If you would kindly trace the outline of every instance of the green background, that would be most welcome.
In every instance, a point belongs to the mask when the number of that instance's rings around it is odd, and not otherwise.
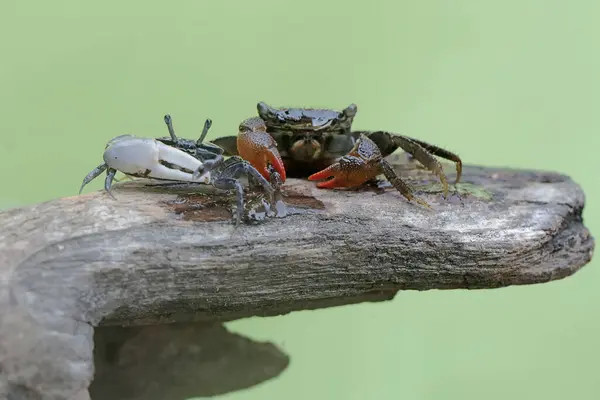
[[[597,148],[600,144],[600,50],[600,3],[596,0],[564,1],[541,0],[304,1],[166,1],[2,0],[0,7],[1,207],[12,207],[76,194],[83,176],[101,162],[105,142],[124,132],[153,137],[167,134],[161,116],[171,112],[178,134],[195,138],[207,116],[214,120],[212,136],[234,134],[241,119],[254,115],[257,100],[279,105],[343,107],[354,101],[360,108],[354,127],[400,131],[458,152],[466,163],[554,170],[571,175],[586,191],[585,222],[594,235],[600,233]],[[597,259],[574,276],[548,284],[483,291],[401,292],[394,301],[383,304],[366,304],[230,323],[228,327],[257,339],[273,341],[293,357],[289,368],[278,378],[248,390],[226,395],[222,399],[545,399],[600,399],[600,314],[600,265]],[[101,189],[102,179],[96,180],[85,191]]]

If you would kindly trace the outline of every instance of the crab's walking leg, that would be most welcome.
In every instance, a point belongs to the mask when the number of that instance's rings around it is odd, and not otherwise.
[[[422,141],[412,138],[410,140],[416,143],[425,149],[433,155],[452,161],[456,163],[456,175],[455,184],[459,182],[462,174],[462,161],[460,157],[456,154],[449,151]]]
[[[217,155],[211,154],[215,158],[208,160],[204,161],[202,165],[201,165],[194,171],[193,176],[194,179],[198,179],[203,174],[211,171],[224,162],[224,157],[221,155]]]
[[[243,188],[240,182],[233,178],[226,177],[222,177],[217,179],[213,182],[214,187],[224,190],[236,190],[236,225],[238,225],[243,217],[244,207],[244,199]]]
[[[278,189],[274,189],[261,173],[248,162],[239,157],[228,159],[229,164],[223,171],[221,175],[223,177],[228,177],[237,178],[243,174],[247,177],[251,178],[261,186],[266,194],[269,196],[270,202],[273,206],[274,202],[275,193]]]
[[[235,165],[234,168],[243,171],[244,174],[252,178],[261,185],[264,191],[272,197],[274,190],[272,186],[269,181],[267,181],[263,175],[249,163],[242,160],[240,160],[240,163]],[[279,172],[274,172],[277,174]]]
[[[281,177],[283,183],[286,179],[286,171],[281,157],[277,148],[277,143],[266,130],[264,122],[260,118],[256,117],[242,122],[237,138],[237,150],[240,156],[251,164],[267,179],[269,179],[269,172],[267,168],[268,164],[271,164]]]
[[[425,166],[429,170],[433,173],[438,176],[444,188],[444,198],[446,198],[448,194],[448,185],[446,177],[443,171],[441,163],[428,151],[418,143],[411,138],[404,136],[396,135],[392,135],[393,140],[399,147],[413,155],[415,159]]]
[[[114,199],[116,199],[115,198],[111,191],[112,183],[116,174],[117,170],[110,167],[107,171],[107,175],[105,179],[105,186],[104,184],[105,189],[110,196]]]
[[[383,173],[391,184],[397,190],[409,201],[413,200],[422,205],[426,207],[431,208],[429,204],[423,200],[413,195],[412,190],[409,185],[402,180],[395,172],[393,168],[386,160],[382,159],[380,162],[380,166]]]
[[[86,176],[83,180],[83,182],[80,188],[79,195],[82,191],[85,186],[107,169],[107,165],[105,163],[100,165],[93,170],[89,173]]]
[[[214,179],[213,184],[216,188],[227,190],[235,189],[237,194],[237,222],[239,223],[243,215],[244,207],[243,188],[238,180],[241,175],[245,175],[250,180],[252,179],[263,187],[264,190],[269,196],[271,203],[273,203],[274,191],[270,184],[261,173],[249,163],[237,155],[226,160],[220,155],[214,159],[206,161],[203,166],[199,167],[194,173],[195,178],[202,172],[209,173],[214,170],[219,171]]]
[[[449,151],[428,143],[403,135],[396,134],[384,131],[372,131],[365,134],[377,144],[381,151],[383,157],[390,155],[399,147],[408,153],[425,167],[439,177],[444,187],[444,197],[447,197],[448,191],[448,184],[442,166],[434,156],[438,156],[456,163],[456,171],[457,173],[455,183],[459,182],[462,172],[462,161],[459,156]]]
[[[275,209],[278,215],[287,215],[287,209],[285,204],[283,200],[281,189],[283,183],[280,174],[269,164],[268,168],[270,175],[270,183],[273,189],[273,193],[271,197],[271,207]]]

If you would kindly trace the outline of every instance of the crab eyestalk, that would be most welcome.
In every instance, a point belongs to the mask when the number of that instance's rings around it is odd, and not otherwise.
[[[280,176],[283,183],[286,179],[286,173],[283,161],[277,148],[277,143],[267,132],[263,121],[258,118],[252,118],[245,121],[240,127],[239,133],[237,137],[237,150],[240,156],[246,160],[264,176],[269,181],[270,175],[268,168],[269,163]]]
[[[263,119],[267,119],[275,117],[276,113],[276,110],[275,110],[264,102],[260,101],[257,105],[257,109],[259,116]]]
[[[197,140],[196,144],[197,146],[201,146],[203,143],[207,134],[210,129],[212,125],[212,121],[211,119],[207,119],[205,122],[200,138]]]
[[[171,116],[168,114],[164,116],[164,121],[167,126],[169,133],[170,136],[173,141],[173,142],[177,142],[177,138],[175,133],[174,130]]]
[[[356,116],[357,112],[357,105],[353,103],[347,107],[340,113],[340,117],[344,117],[347,119],[352,119]]]

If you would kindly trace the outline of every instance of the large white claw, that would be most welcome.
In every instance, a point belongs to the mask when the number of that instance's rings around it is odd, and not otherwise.
[[[209,172],[202,174],[197,180],[193,176],[193,172],[202,166],[201,162],[192,156],[176,148],[168,146],[153,139],[128,136],[123,136],[110,143],[103,155],[104,161],[109,167],[130,175],[134,176],[168,180],[209,183],[210,177]]]

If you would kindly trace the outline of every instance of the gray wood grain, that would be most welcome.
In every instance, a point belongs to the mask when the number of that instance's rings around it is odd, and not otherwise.
[[[570,177],[554,173],[466,166],[461,184],[455,186],[449,199],[442,199],[439,186],[428,173],[396,157],[396,168],[418,189],[417,194],[433,205],[431,210],[409,203],[394,190],[333,191],[316,189],[313,183],[289,179],[284,189],[289,214],[283,218],[269,218],[235,227],[232,221],[233,198],[205,187],[139,181],[116,184],[114,191],[116,201],[101,191],[0,212],[0,394],[9,399],[85,399],[94,373],[93,334],[96,326],[96,352],[96,369],[104,379],[116,371],[124,377],[108,392],[96,383],[91,398],[146,399],[149,394],[132,383],[156,377],[161,365],[180,373],[187,395],[238,390],[278,375],[287,366],[287,357],[273,346],[264,354],[264,345],[228,333],[218,322],[246,317],[272,315],[298,310],[391,299],[400,290],[501,288],[505,286],[542,283],[570,276],[591,260],[595,241],[583,223],[584,192]],[[193,377],[215,367],[190,354],[190,349],[223,342],[223,360],[229,358],[229,365],[240,365],[239,371],[229,370],[238,379],[215,380],[214,387],[195,387]],[[248,363],[234,361],[243,353],[230,351],[233,342],[268,357],[255,357],[258,365],[271,372],[261,377],[250,376]],[[168,380],[156,378],[164,398],[176,399],[183,395]],[[181,330],[160,327],[169,322],[183,323]],[[181,346],[180,359],[163,348]],[[119,338],[108,351],[104,335]],[[134,369],[132,360],[142,360],[149,368]],[[260,200],[249,194],[249,207]],[[199,329],[200,335],[181,334]],[[144,355],[143,348],[158,355]]]

